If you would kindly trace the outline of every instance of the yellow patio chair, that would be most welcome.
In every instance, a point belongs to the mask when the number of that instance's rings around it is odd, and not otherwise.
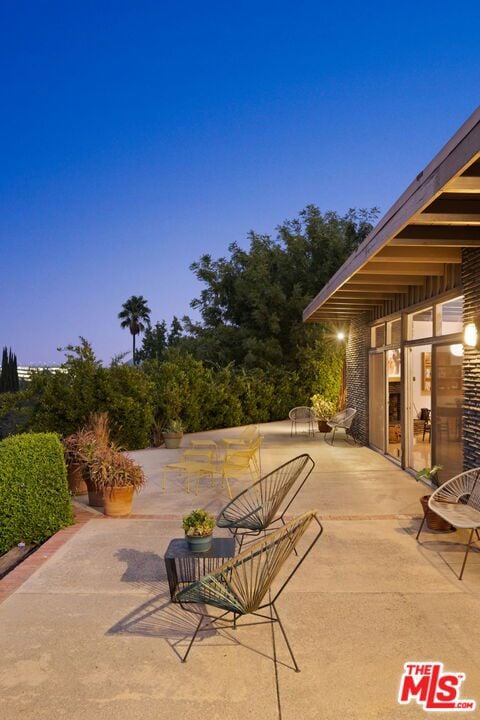
[[[178,462],[170,463],[164,466],[163,479],[163,490],[166,490],[166,472],[180,472],[184,474],[185,478],[185,489],[188,494],[191,488],[189,483],[192,479],[196,480],[194,487],[195,494],[198,494],[200,478],[205,476],[210,478],[211,484],[213,484],[215,472],[220,474],[218,466],[214,460],[214,451],[210,449],[192,448],[184,450],[182,459]]]
[[[249,446],[258,438],[259,434],[257,425],[250,425],[245,428],[240,434],[241,435],[229,438],[223,438],[221,442],[226,448],[238,446],[242,447]]]
[[[191,449],[205,449],[209,450],[214,453],[215,459],[218,459],[218,445],[216,441],[212,439],[192,439],[190,443]]]
[[[246,472],[249,472],[253,482],[257,481],[261,471],[260,457],[259,459],[260,447],[263,439],[260,435],[250,446],[244,449],[227,450],[223,464],[223,477],[233,477],[238,478],[244,476]]]

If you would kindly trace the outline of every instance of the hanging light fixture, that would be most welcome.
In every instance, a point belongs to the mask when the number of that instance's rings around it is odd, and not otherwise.
[[[454,344],[450,346],[450,351],[453,356],[458,357],[462,357],[464,354],[464,349],[463,344]]]
[[[468,347],[472,348],[477,346],[478,338],[478,333],[476,324],[473,322],[466,324],[464,331],[464,344]]]

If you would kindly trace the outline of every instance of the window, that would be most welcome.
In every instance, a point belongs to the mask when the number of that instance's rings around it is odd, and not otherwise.
[[[438,306],[439,311],[438,318],[437,334],[446,335],[461,332],[463,331],[463,297],[459,297],[442,304]]]
[[[385,324],[381,324],[372,328],[371,341],[371,345],[376,348],[385,345],[386,340],[385,335]]]
[[[401,339],[401,319],[399,318],[390,322],[389,322],[387,326],[388,330],[388,335],[387,344],[400,345]]]
[[[433,335],[433,308],[430,307],[409,315],[409,339],[413,340],[418,339],[432,337]]]

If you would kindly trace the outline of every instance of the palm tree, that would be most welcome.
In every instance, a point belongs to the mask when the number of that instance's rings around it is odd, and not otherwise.
[[[151,311],[147,304],[147,302],[143,296],[131,296],[122,306],[122,311],[117,315],[121,322],[121,327],[129,329],[132,335],[133,341],[133,363],[136,364],[135,345],[135,339],[137,335],[145,330],[145,327],[150,325],[150,315]]]

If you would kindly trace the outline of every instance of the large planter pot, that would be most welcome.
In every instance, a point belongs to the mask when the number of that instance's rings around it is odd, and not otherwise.
[[[104,506],[103,491],[98,491],[95,485],[89,478],[86,482],[88,493],[89,505],[93,507],[103,509]]]
[[[318,429],[320,433],[329,433],[331,430],[326,420],[318,420]]]
[[[69,489],[72,495],[77,496],[84,495],[88,492],[86,483],[83,476],[83,469],[81,463],[70,463],[67,468],[67,477]]]
[[[183,437],[183,432],[164,432],[163,437],[165,444],[166,449],[177,449],[180,447],[181,441]]]
[[[205,536],[185,536],[190,549],[193,552],[206,552],[210,549],[212,541],[212,534]]]
[[[428,507],[428,501],[431,496],[429,495],[425,495],[420,498],[420,502],[421,502],[424,513],[424,515],[426,511],[426,523],[428,528],[435,531],[442,532],[450,532],[454,530],[453,526],[438,515],[430,509]]]
[[[134,486],[123,486],[121,487],[105,488],[103,495],[104,503],[104,514],[110,517],[124,517],[129,516],[132,510],[134,491]]]

